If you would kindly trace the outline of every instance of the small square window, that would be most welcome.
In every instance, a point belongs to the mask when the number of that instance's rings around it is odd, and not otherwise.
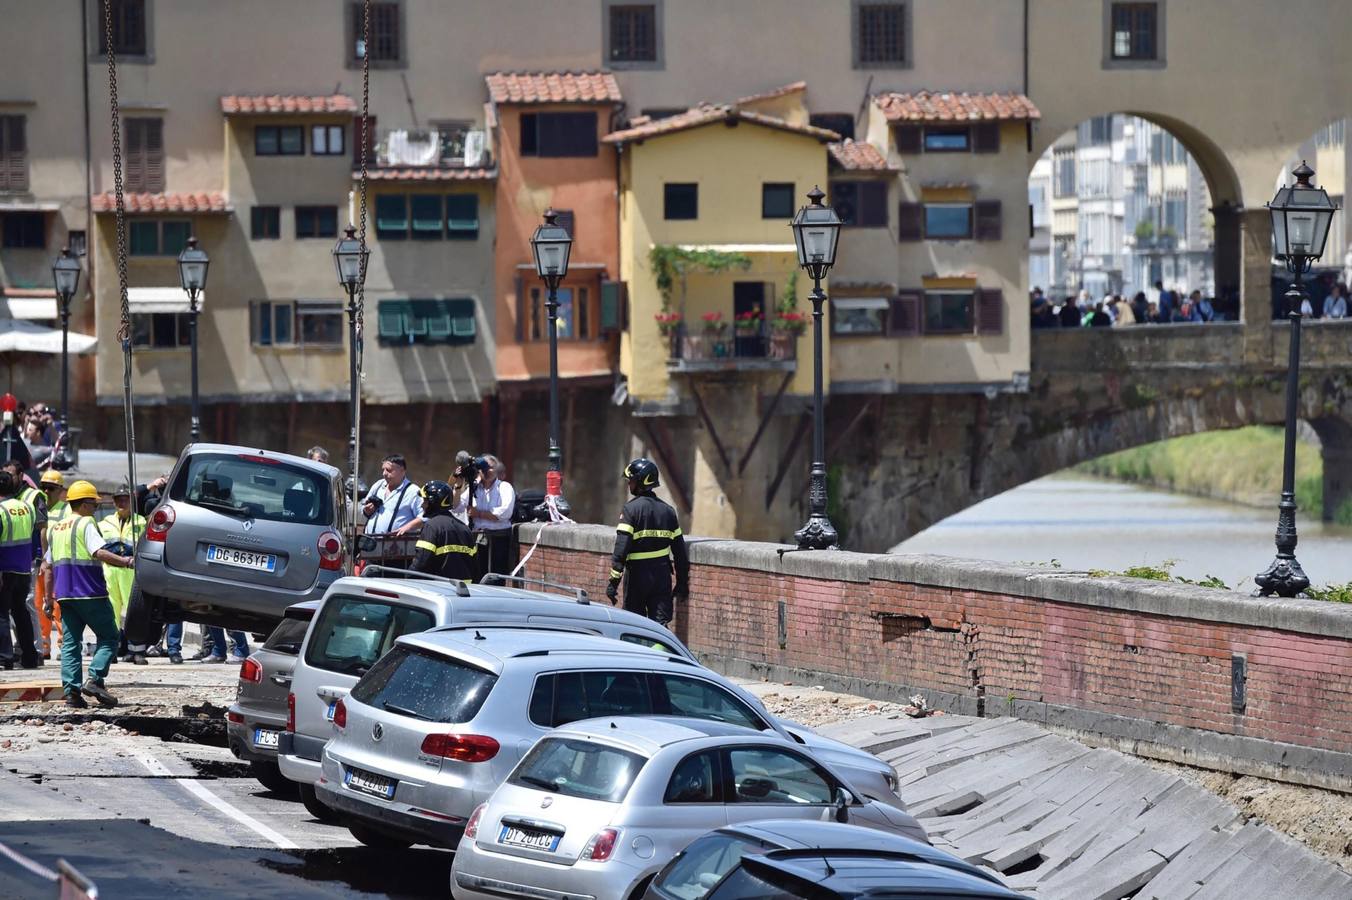
[[[970,333],[974,332],[974,291],[929,291],[924,294],[923,329],[926,334],[947,334]]]
[[[402,61],[402,34],[400,18],[400,2],[371,2],[370,7],[370,24],[371,46],[368,50],[371,63],[398,63]],[[352,62],[360,64],[367,53],[365,38],[365,11],[363,2],[354,2],[350,4],[352,27]]]
[[[135,256],[159,255],[159,230],[158,223],[154,221],[132,221],[129,226],[128,234],[129,240],[129,254]]]
[[[346,153],[345,142],[345,128],[341,125],[313,125],[311,129],[311,155],[342,155]]]
[[[1113,2],[1111,8],[1111,58],[1117,60],[1150,61],[1156,60],[1158,55],[1158,5],[1154,2]]]
[[[664,218],[668,220],[694,220],[698,218],[698,185],[694,183],[666,183],[664,187]]]
[[[280,208],[276,206],[254,206],[251,211],[251,240],[271,240],[280,238]]]
[[[654,4],[628,4],[610,6],[609,11],[609,55],[612,62],[655,62],[657,58],[657,12]]]
[[[924,215],[925,237],[929,239],[948,240],[967,239],[972,237],[972,206],[968,204],[925,204]]]
[[[162,226],[161,251],[162,255],[177,256],[186,248],[188,239],[192,232],[191,222],[185,221],[163,221]]]
[[[304,132],[302,126],[284,126],[279,128],[279,155],[304,155]]]
[[[794,215],[794,183],[763,183],[762,188],[762,219],[791,219]]]
[[[890,302],[887,297],[873,298],[845,299],[832,299],[830,311],[831,319],[831,334],[836,335],[865,336],[885,334],[886,328],[886,317]]]
[[[337,236],[337,206],[297,206],[295,210],[296,234],[297,239],[310,238],[331,238]]]
[[[3,215],[3,239],[1,243],[5,248],[26,249],[42,249],[46,246],[44,214],[39,212],[10,212]]]
[[[832,181],[830,185],[830,202],[842,221],[843,227],[888,227],[888,184],[881,181]]]
[[[147,56],[147,21],[145,0],[102,0],[96,6],[98,26],[98,53],[107,54],[110,33],[114,54],[119,56],[142,57]],[[106,18],[107,3],[111,3],[111,15]],[[111,32],[106,28],[110,17],[112,26]]]
[[[907,4],[903,2],[880,3],[872,2],[860,2],[856,1],[854,8],[855,28],[855,68],[897,68],[909,66]]]
[[[968,152],[971,148],[971,134],[969,129],[965,127],[927,127],[924,132],[924,152]]]
[[[255,155],[260,156],[277,155],[279,151],[279,134],[276,126],[257,126],[255,130]]]
[[[67,244],[72,255],[78,257],[84,257],[87,253],[87,233],[83,230],[72,230],[68,232]]]

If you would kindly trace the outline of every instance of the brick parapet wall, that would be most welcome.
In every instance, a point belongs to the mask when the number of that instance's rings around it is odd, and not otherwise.
[[[1138,753],[1352,791],[1352,608],[1314,601],[1256,599],[1230,591],[934,556],[871,555],[846,552],[784,554],[775,545],[691,539],[691,603],[677,612],[676,631],[705,661],[730,673],[805,680],[892,700],[923,692],[940,709],[987,715],[1011,714],[1066,727]],[[584,586],[599,598],[604,592],[614,531],[606,526],[522,526],[522,552],[540,537],[529,566],[532,575]],[[1243,711],[1232,709],[1234,659],[1239,656],[1246,670]]]

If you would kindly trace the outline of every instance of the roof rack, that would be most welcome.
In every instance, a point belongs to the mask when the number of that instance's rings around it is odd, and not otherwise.
[[[557,623],[536,623],[517,620],[451,623],[435,627],[423,633],[442,633],[487,630],[514,630],[555,632],[601,636],[600,632],[582,625],[572,625]]]
[[[437,575],[389,566],[375,565],[369,565],[364,567],[360,577],[376,577],[382,573],[390,573],[388,577],[403,579],[418,579],[436,581],[454,585],[457,597],[467,597],[471,596],[468,586],[464,581]]]
[[[586,605],[590,603],[587,593],[584,589],[571,585],[545,580],[512,575],[505,575],[497,573],[488,573],[482,578],[480,583],[485,584],[506,586],[509,581],[524,584],[530,584],[554,588],[574,594],[576,602]]]

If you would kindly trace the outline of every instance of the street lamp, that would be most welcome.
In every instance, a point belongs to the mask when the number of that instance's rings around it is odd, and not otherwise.
[[[1286,409],[1282,491],[1279,503],[1279,519],[1275,539],[1277,550],[1276,557],[1267,570],[1255,576],[1259,596],[1295,597],[1310,585],[1310,581],[1295,557],[1297,539],[1294,492],[1296,428],[1300,361],[1301,305],[1306,296],[1301,277],[1322,254],[1336,206],[1325,190],[1310,185],[1315,172],[1303,162],[1292,173],[1297,180],[1296,185],[1280,187],[1268,207],[1271,213],[1276,255],[1294,276],[1293,284],[1286,294],[1287,314],[1291,326],[1286,391]]]
[[[562,453],[559,443],[557,325],[558,300],[557,295],[558,286],[567,274],[572,238],[567,229],[556,223],[557,213],[552,207],[544,212],[544,223],[537,227],[531,239],[531,245],[537,274],[544,280],[548,288],[547,310],[550,353],[548,470],[546,480],[546,501],[536,508],[537,519],[549,519],[549,505],[551,496],[556,509],[562,516],[568,516],[572,509],[562,495]]]
[[[78,258],[72,256],[68,247],[63,247],[61,254],[54,262],[52,268],[54,286],[60,302],[60,314],[62,325],[62,370],[60,424],[60,431],[63,436],[67,433],[68,419],[68,334],[70,311],[70,305],[78,287],[81,270]],[[63,439],[63,447],[69,442]]]
[[[353,478],[355,498],[357,437],[358,357],[357,311],[356,294],[364,283],[369,257],[369,252],[355,233],[355,226],[348,225],[332,252],[340,285],[348,295],[347,311],[349,330],[349,416],[350,424],[348,454],[349,468]],[[355,530],[355,510],[352,516]]]
[[[198,300],[206,281],[209,259],[207,253],[199,248],[196,237],[189,237],[186,246],[178,257],[181,284],[189,299],[189,323],[191,366],[191,422],[190,441],[194,443],[200,439],[200,415],[198,389],[198,351],[197,328],[199,312]]]
[[[811,466],[809,495],[810,511],[808,521],[795,535],[799,549],[833,549],[838,544],[838,533],[827,517],[827,481],[825,465],[822,372],[823,365],[822,334],[822,304],[828,298],[821,288],[821,282],[835,262],[841,222],[834,209],[821,203],[825,195],[817,186],[807,195],[812,204],[801,208],[791,223],[796,245],[799,265],[808,272],[814,283],[810,296],[813,306],[814,372],[813,462]]]

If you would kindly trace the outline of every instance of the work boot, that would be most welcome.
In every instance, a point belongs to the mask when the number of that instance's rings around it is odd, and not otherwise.
[[[128,656],[127,661],[134,665],[148,665],[147,654],[137,652],[133,652]]]
[[[96,684],[92,679],[85,681],[81,688],[82,692],[95,698],[100,705],[109,708],[115,707],[119,704],[117,698],[107,691],[104,686]]]
[[[65,704],[68,708],[77,709],[84,709],[88,708],[88,704],[77,690],[77,692],[65,695]]]

